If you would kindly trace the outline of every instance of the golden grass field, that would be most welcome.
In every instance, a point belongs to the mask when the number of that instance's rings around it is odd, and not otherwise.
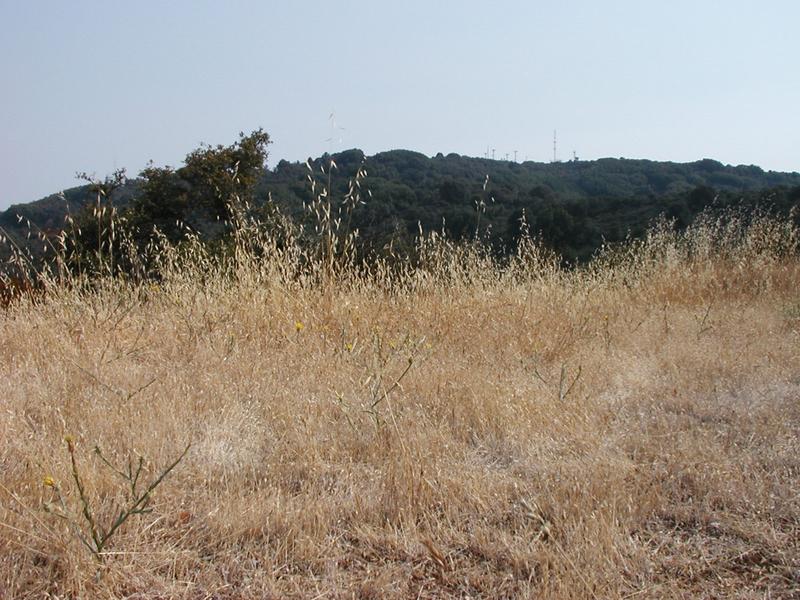
[[[234,266],[176,269],[157,284],[102,281],[90,287],[53,288],[34,302],[20,301],[0,312],[0,598],[564,598],[785,598],[800,597],[800,268],[796,228],[764,219],[738,228],[705,222],[681,237],[655,230],[647,241],[575,270],[563,271],[533,247],[502,266],[473,249],[432,242],[427,263],[397,273],[381,271],[317,279],[293,276],[288,252],[275,249],[274,258],[240,257]],[[95,455],[95,444],[114,466],[144,456],[143,481],[152,481],[192,443],[185,457],[152,493],[149,513],[131,515],[96,558],[78,538],[90,534],[64,439],[69,435],[92,521],[106,529],[125,505],[126,482]]]

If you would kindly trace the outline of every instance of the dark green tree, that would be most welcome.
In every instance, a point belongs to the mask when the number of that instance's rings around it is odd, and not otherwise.
[[[688,207],[695,212],[698,212],[702,210],[707,206],[713,203],[716,197],[716,192],[712,187],[705,185],[697,187],[689,193],[688,200]]]
[[[131,223],[148,232],[155,226],[171,239],[176,240],[180,235],[180,222],[207,234],[211,233],[220,221],[230,220],[233,210],[253,202],[257,186],[265,170],[269,137],[267,133],[260,129],[248,135],[241,133],[238,141],[230,146],[202,146],[186,156],[185,165],[179,168],[149,166],[140,173],[143,181],[139,197],[134,201],[130,217]]]

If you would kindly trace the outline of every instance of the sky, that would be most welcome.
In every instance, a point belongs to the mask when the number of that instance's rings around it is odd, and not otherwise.
[[[706,0],[659,2],[644,0],[402,1],[219,1],[189,0],[120,2],[79,0],[0,0],[0,209],[78,185],[76,171],[104,176],[121,167],[134,176],[148,164],[179,166],[186,155],[202,143],[230,145],[241,133],[263,128],[271,137],[269,165],[357,147],[369,154],[401,148],[433,155],[439,152],[506,159],[546,161],[553,159],[553,135],[556,130],[558,159],[620,157],[687,162],[710,157],[727,164],[755,164],[767,170],[800,171],[800,35],[800,3],[795,0]]]

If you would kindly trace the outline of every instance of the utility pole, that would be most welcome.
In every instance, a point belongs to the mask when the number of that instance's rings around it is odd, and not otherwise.
[[[517,160],[517,155],[518,151],[516,150],[514,150],[514,161],[516,164]]]
[[[495,150],[497,149],[493,148],[492,149],[492,160],[495,160]]]

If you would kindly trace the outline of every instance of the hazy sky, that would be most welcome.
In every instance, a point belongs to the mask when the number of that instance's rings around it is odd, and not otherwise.
[[[499,157],[550,161],[554,128],[558,130],[559,158],[623,157],[686,161],[708,157],[732,164],[754,164],[773,170],[800,171],[800,1],[588,1],[325,1],[74,1],[0,0],[0,209],[76,185],[76,170],[104,175],[122,166],[133,176],[151,159],[158,165],[176,165],[201,142],[230,144],[243,132],[262,127],[272,136],[269,164],[358,146],[368,154],[395,148],[483,156],[489,147]]]

